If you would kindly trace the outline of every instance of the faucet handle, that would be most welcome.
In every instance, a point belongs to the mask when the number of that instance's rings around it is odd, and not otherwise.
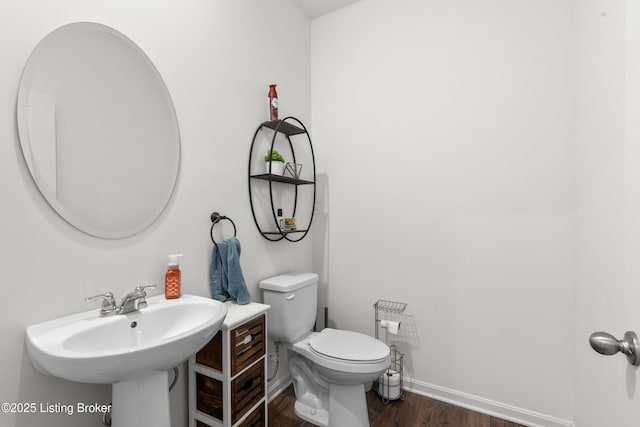
[[[116,303],[113,292],[107,292],[105,293],[85,298],[85,302],[90,302],[95,301],[102,298],[102,304],[100,312],[100,316],[105,317],[103,316],[108,316],[112,314],[115,314],[116,310]]]
[[[148,305],[145,299],[146,295],[145,289],[154,288],[158,287],[155,284],[153,285],[137,286],[134,291],[135,292],[141,292],[145,294],[139,299],[139,300],[137,304],[138,308],[144,308]]]

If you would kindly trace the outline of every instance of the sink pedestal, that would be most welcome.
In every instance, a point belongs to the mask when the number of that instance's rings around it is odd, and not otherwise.
[[[170,427],[169,393],[168,388],[168,372],[148,372],[141,376],[137,375],[126,378],[112,385],[112,427]]]

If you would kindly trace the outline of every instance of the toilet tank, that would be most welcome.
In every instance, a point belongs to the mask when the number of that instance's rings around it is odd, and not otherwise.
[[[318,275],[314,273],[287,273],[260,281],[260,287],[263,291],[263,301],[270,306],[267,330],[269,338],[274,341],[286,343],[294,343],[311,332],[316,319],[317,303],[317,293]]]

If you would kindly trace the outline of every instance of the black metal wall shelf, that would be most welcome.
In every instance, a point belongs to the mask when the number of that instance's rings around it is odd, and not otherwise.
[[[284,235],[295,233],[305,233],[309,230],[305,229],[303,230],[294,230],[280,231],[264,232],[261,234],[266,235],[277,235],[286,234]]]
[[[297,185],[303,185],[316,184],[312,181],[303,180],[281,175],[269,174],[260,174],[256,175],[251,175],[251,178],[263,180],[283,183]]]
[[[278,241],[283,239],[293,242],[297,242],[303,239],[309,232],[315,211],[316,189],[316,177],[315,158],[310,137],[306,128],[299,119],[291,116],[281,120],[264,122],[259,125],[254,134],[250,150],[249,161],[249,173],[248,180],[250,204],[254,221],[259,231],[264,238],[270,241]],[[274,149],[277,135],[281,134],[285,136],[290,147],[294,163],[297,162],[293,143],[291,137],[297,135],[306,135],[312,160],[313,180],[305,180],[283,175],[277,175],[269,173],[263,174],[251,174],[255,142],[258,135],[264,128],[274,130],[271,141],[270,150]],[[294,186],[293,214],[295,218],[297,208],[298,196],[298,186],[311,186],[313,191],[313,199],[309,221],[302,229],[292,230],[283,230],[278,223],[274,201],[274,183]],[[252,185],[258,181],[268,181],[272,217],[273,221],[271,228],[275,225],[276,230],[264,231],[256,217],[252,192]],[[294,121],[297,125],[289,122]],[[292,235],[296,235],[295,239]]]
[[[291,136],[306,133],[306,128],[301,128],[285,121],[288,119],[296,119],[292,117],[288,117],[283,120],[277,120],[264,122],[260,125],[282,133],[287,136]]]

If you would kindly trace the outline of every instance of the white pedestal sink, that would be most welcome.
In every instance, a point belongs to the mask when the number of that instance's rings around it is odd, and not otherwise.
[[[87,383],[113,383],[113,395],[112,418],[114,427],[170,427],[168,384],[168,371],[187,359],[205,345],[218,331],[226,315],[227,309],[225,304],[211,299],[189,295],[173,300],[166,300],[163,295],[147,298],[148,307],[131,313],[99,318],[97,309],[64,317],[28,327],[26,331],[26,347],[33,365],[39,372],[68,380]]]

